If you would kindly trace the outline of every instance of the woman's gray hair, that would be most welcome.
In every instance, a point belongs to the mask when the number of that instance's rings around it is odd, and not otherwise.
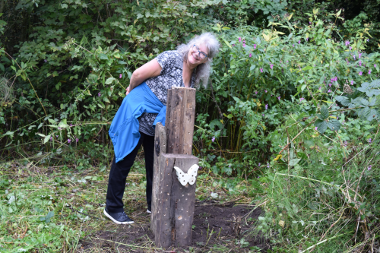
[[[217,55],[220,45],[218,41],[215,36],[211,33],[207,32],[193,38],[186,44],[181,44],[183,45],[178,46],[177,50],[181,55],[186,62],[188,55],[190,49],[195,45],[205,45],[208,49],[208,60],[204,63],[197,66],[196,72],[196,76],[195,83],[197,87],[202,79],[203,87],[207,87],[209,77],[211,73],[212,58]]]

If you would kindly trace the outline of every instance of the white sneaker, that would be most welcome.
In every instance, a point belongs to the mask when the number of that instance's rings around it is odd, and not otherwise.
[[[151,214],[151,211],[148,209],[147,208],[147,213],[150,214]]]

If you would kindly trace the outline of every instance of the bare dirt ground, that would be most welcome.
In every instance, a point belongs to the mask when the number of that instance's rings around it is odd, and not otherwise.
[[[261,209],[255,209],[252,206],[236,204],[232,202],[221,204],[215,201],[196,202],[194,217],[192,234],[193,242],[190,247],[182,248],[175,248],[163,249],[155,247],[154,240],[154,236],[150,229],[150,215],[145,213],[145,209],[129,214],[135,220],[135,224],[129,225],[116,225],[110,221],[106,221],[103,228],[87,235],[84,239],[79,242],[78,252],[265,252],[270,248],[267,240],[254,236],[250,233],[253,223],[261,213]]]

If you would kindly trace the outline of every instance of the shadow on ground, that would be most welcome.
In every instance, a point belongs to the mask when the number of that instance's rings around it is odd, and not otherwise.
[[[256,209],[252,206],[235,204],[233,202],[221,204],[213,201],[196,202],[194,217],[192,234],[193,242],[190,247],[182,248],[176,248],[172,247],[168,249],[157,248],[154,243],[154,236],[150,229],[150,215],[141,210],[131,214],[135,221],[134,225],[116,225],[109,221],[104,221],[104,227],[95,232],[91,232],[83,239],[79,241],[78,252],[250,252],[266,252],[269,248],[269,241],[252,235],[251,231],[253,224],[261,213],[260,208]]]

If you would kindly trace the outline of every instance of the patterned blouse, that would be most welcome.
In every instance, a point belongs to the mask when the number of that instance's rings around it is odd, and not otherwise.
[[[160,54],[155,58],[162,68],[160,75],[150,78],[145,81],[148,86],[161,102],[166,106],[167,102],[167,90],[173,87],[185,87],[182,76],[183,64],[183,59],[179,52],[175,50],[171,51],[166,51]],[[138,118],[139,122],[139,131],[144,133],[150,136],[154,136],[155,132],[153,125],[153,123],[157,115],[157,114],[148,113],[144,113]],[[193,88],[195,83],[195,71],[194,71],[191,78],[191,83],[190,87]]]

